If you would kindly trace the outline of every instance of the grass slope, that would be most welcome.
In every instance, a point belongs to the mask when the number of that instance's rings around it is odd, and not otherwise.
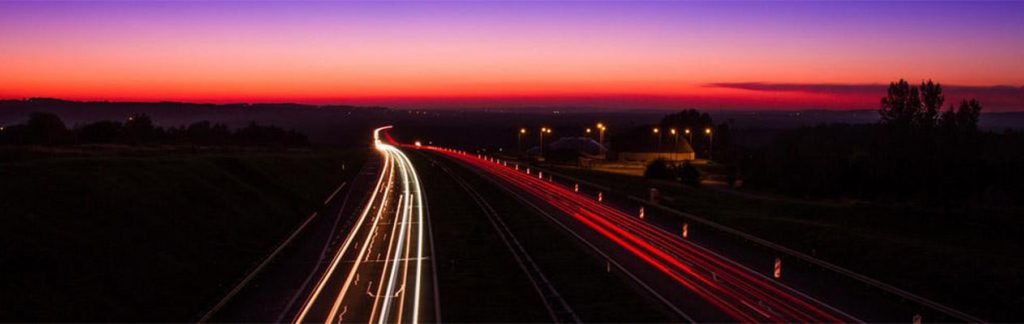
[[[321,151],[225,151],[209,153],[148,153],[142,156],[106,154],[7,161],[0,164],[0,269],[5,274],[0,284],[0,319],[7,321],[192,321],[219,298],[322,202],[338,184],[357,170],[364,153]],[[347,164],[347,171],[341,171],[342,162]]]

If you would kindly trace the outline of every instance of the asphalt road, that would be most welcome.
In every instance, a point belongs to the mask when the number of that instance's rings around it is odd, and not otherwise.
[[[445,321],[461,322],[682,322],[686,319],[667,308],[630,282],[622,272],[611,269],[605,259],[554,226],[542,215],[466,168],[443,157],[421,153],[410,154],[420,170],[431,201],[443,203],[443,208],[435,208],[432,212],[438,251],[440,297]]]
[[[487,178],[538,211],[548,216],[553,222],[597,251],[651,294],[691,321],[822,322],[850,322],[858,319],[842,311],[779,283],[764,274],[753,271],[688,241],[679,233],[671,233],[647,224],[635,214],[631,215],[602,204],[593,197],[585,197],[569,188],[553,184],[536,171],[516,170],[514,166],[491,158],[436,149],[435,152],[478,170],[480,175]]]
[[[352,322],[433,322],[438,320],[434,264],[430,261],[433,251],[426,205],[417,173],[409,160],[401,150],[381,140],[385,127],[375,130],[375,147],[380,156],[370,160],[350,186],[343,186],[327,201],[324,213],[333,217],[318,217],[314,214],[286,241],[224,297],[200,322]]]
[[[308,289],[314,277],[321,273],[347,231],[354,214],[358,213],[379,172],[381,161],[376,157],[370,157],[354,178],[340,186],[332,196],[325,201],[324,207],[296,229],[289,239],[281,243],[275,253],[270,253],[262,263],[256,266],[239,282],[233,284],[222,300],[203,315],[199,322],[277,322],[291,318],[296,311],[296,302]]]

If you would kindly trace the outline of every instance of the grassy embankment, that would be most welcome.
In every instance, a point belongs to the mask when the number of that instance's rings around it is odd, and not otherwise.
[[[665,198],[662,203],[672,208],[697,215],[809,254],[949,305],[988,320],[1021,320],[1024,316],[1024,296],[1020,293],[1024,286],[1024,257],[1017,242],[1024,231],[1024,223],[1021,219],[974,213],[970,215],[943,215],[937,211],[911,206],[884,206],[865,203],[837,203],[803,202],[791,198],[730,193],[725,191],[688,187],[662,181],[650,181],[641,177],[572,168],[555,168],[560,172],[640,197],[646,197],[650,187],[657,187]]]
[[[312,212],[342,182],[357,172],[366,154],[361,151],[216,149],[199,151],[164,148],[133,149],[108,147],[48,149],[0,148],[0,267],[5,275],[0,284],[0,319],[14,321],[194,321]]]

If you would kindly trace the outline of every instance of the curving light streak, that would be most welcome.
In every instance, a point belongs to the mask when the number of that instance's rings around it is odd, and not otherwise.
[[[493,175],[501,181],[532,195],[557,208],[586,226],[617,244],[734,319],[743,322],[854,322],[858,320],[825,304],[798,293],[762,275],[757,274],[725,258],[664,230],[651,225],[638,218],[578,193],[572,188],[564,187],[531,175],[528,170],[524,173],[499,161],[442,148],[427,147],[478,168]]]
[[[294,322],[318,322],[331,323],[354,320],[380,323],[391,322],[398,323],[419,322],[424,256],[424,224],[423,197],[418,175],[411,162],[403,152],[391,144],[393,140],[384,131],[392,127],[388,126],[374,129],[374,147],[383,157],[383,167],[367,204],[362,211],[323,275],[297,315]],[[373,257],[375,251],[387,250],[381,260],[379,252]],[[364,294],[362,289],[352,289],[362,284],[366,286]],[[411,266],[415,269],[413,278],[409,278]],[[351,264],[346,271],[338,269],[346,268],[341,264]],[[406,289],[411,280],[413,287]]]

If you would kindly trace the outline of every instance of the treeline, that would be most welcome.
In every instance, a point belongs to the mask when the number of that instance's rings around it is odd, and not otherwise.
[[[80,125],[70,129],[55,113],[30,113],[27,122],[0,128],[0,144],[15,145],[59,145],[92,144],[152,145],[251,146],[308,146],[309,142],[306,136],[293,130],[287,130],[274,126],[259,125],[252,123],[245,127],[232,130],[223,124],[201,121],[185,126],[163,128],[155,125],[150,117],[144,114],[130,116],[125,122],[113,121],[101,121]]]
[[[749,154],[740,162],[745,185],[811,197],[844,197],[886,202],[915,202],[943,208],[982,206],[1021,206],[1024,198],[1024,134],[1009,130],[999,133],[979,131],[977,123],[983,105],[975,100],[966,100],[941,112],[945,100],[940,84],[927,81],[916,87],[902,80],[891,83],[881,102],[879,123],[859,125],[835,124],[806,127],[782,133],[769,146]]]
[[[659,123],[653,125],[636,127],[616,134],[610,138],[611,149],[618,151],[675,152],[687,150],[687,145],[693,150],[698,158],[716,157],[715,161],[730,161],[733,154],[732,145],[732,134],[729,124],[725,123],[715,124],[710,115],[694,109],[687,109],[679,112],[664,116]]]

